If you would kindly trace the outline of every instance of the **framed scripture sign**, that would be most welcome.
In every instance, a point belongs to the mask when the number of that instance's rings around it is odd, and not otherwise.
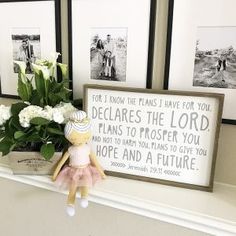
[[[235,107],[236,93],[236,20],[235,15],[236,1],[232,0],[176,0],[170,0],[169,11],[168,38],[166,60],[165,89],[223,93],[225,96],[225,101],[223,113],[223,123],[236,124],[236,111]]]
[[[0,38],[0,96],[4,97],[17,97],[18,66],[13,61],[17,60],[26,62],[26,72],[29,78],[32,73],[32,65],[38,58],[50,58],[50,55],[56,52],[61,52],[60,25],[60,0],[31,0],[27,1],[19,0],[14,0],[10,1],[4,0],[0,0],[0,27],[1,31]]]
[[[154,90],[98,86],[94,85],[86,85],[85,90],[84,107],[92,121],[93,138],[94,150],[99,159],[100,163],[109,174],[117,176],[130,178],[208,191],[212,191],[217,148],[222,111],[222,107],[224,94],[211,94],[191,92],[155,91]]]
[[[83,85],[87,83],[105,85],[127,87],[151,88],[152,78],[153,55],[155,27],[156,0],[85,0],[68,0],[69,32],[70,78],[73,78],[73,92],[75,100],[83,97]]]

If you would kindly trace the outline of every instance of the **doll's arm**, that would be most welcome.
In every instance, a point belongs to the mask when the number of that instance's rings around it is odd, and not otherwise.
[[[91,164],[96,167],[100,174],[102,178],[106,178],[106,176],[101,166],[98,161],[96,156],[95,153],[91,152],[90,155]]]
[[[52,179],[54,182],[58,174],[62,167],[69,157],[70,156],[68,151],[66,152],[65,153],[57,166],[52,177]]]

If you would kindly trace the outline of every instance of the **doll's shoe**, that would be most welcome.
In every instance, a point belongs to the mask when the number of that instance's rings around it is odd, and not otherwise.
[[[75,214],[75,209],[74,205],[67,205],[66,211],[69,216],[74,216]]]
[[[82,198],[80,202],[81,207],[83,208],[87,208],[88,206],[88,200],[86,198]]]

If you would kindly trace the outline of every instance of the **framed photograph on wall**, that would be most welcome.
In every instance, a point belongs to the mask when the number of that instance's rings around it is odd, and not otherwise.
[[[213,92],[225,94],[225,99],[222,122],[236,125],[236,111],[235,107],[236,93],[236,22],[235,14],[236,1],[232,0],[218,0],[220,1],[210,0],[206,1],[202,0],[169,0],[169,15],[165,74],[165,84],[163,88],[173,90],[182,90],[206,92]]]
[[[57,52],[61,52],[61,41],[60,18],[60,0],[32,0],[26,1],[16,0],[10,1],[4,0],[0,0],[0,27],[1,31],[0,38],[0,96],[7,97],[17,98],[18,67],[14,64],[14,60],[17,60],[26,62],[26,73],[29,77],[33,73],[31,64],[40,58],[48,58],[49,60],[51,54]]]
[[[87,83],[116,86],[147,88],[151,88],[152,84],[152,75],[153,53],[155,28],[156,0],[96,0],[68,0],[69,43],[70,65],[70,76],[73,80],[73,90],[74,98],[83,98],[83,85]]]
[[[108,174],[116,176],[166,184],[171,185],[208,191],[212,191],[214,174],[217,152],[217,148],[220,129],[224,94],[192,92],[168,91],[157,91],[150,89],[146,89],[110,87],[95,85],[85,85],[84,107],[88,115],[91,120],[93,133],[93,148],[101,164]]]

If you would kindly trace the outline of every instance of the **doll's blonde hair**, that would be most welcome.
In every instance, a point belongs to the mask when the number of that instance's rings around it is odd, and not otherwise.
[[[75,131],[79,133],[85,133],[89,131],[90,131],[91,126],[91,122],[90,121],[87,117],[87,116],[86,112],[79,110],[80,111],[76,111],[71,114],[69,120],[66,125],[64,131],[65,137],[68,137],[72,131]]]

